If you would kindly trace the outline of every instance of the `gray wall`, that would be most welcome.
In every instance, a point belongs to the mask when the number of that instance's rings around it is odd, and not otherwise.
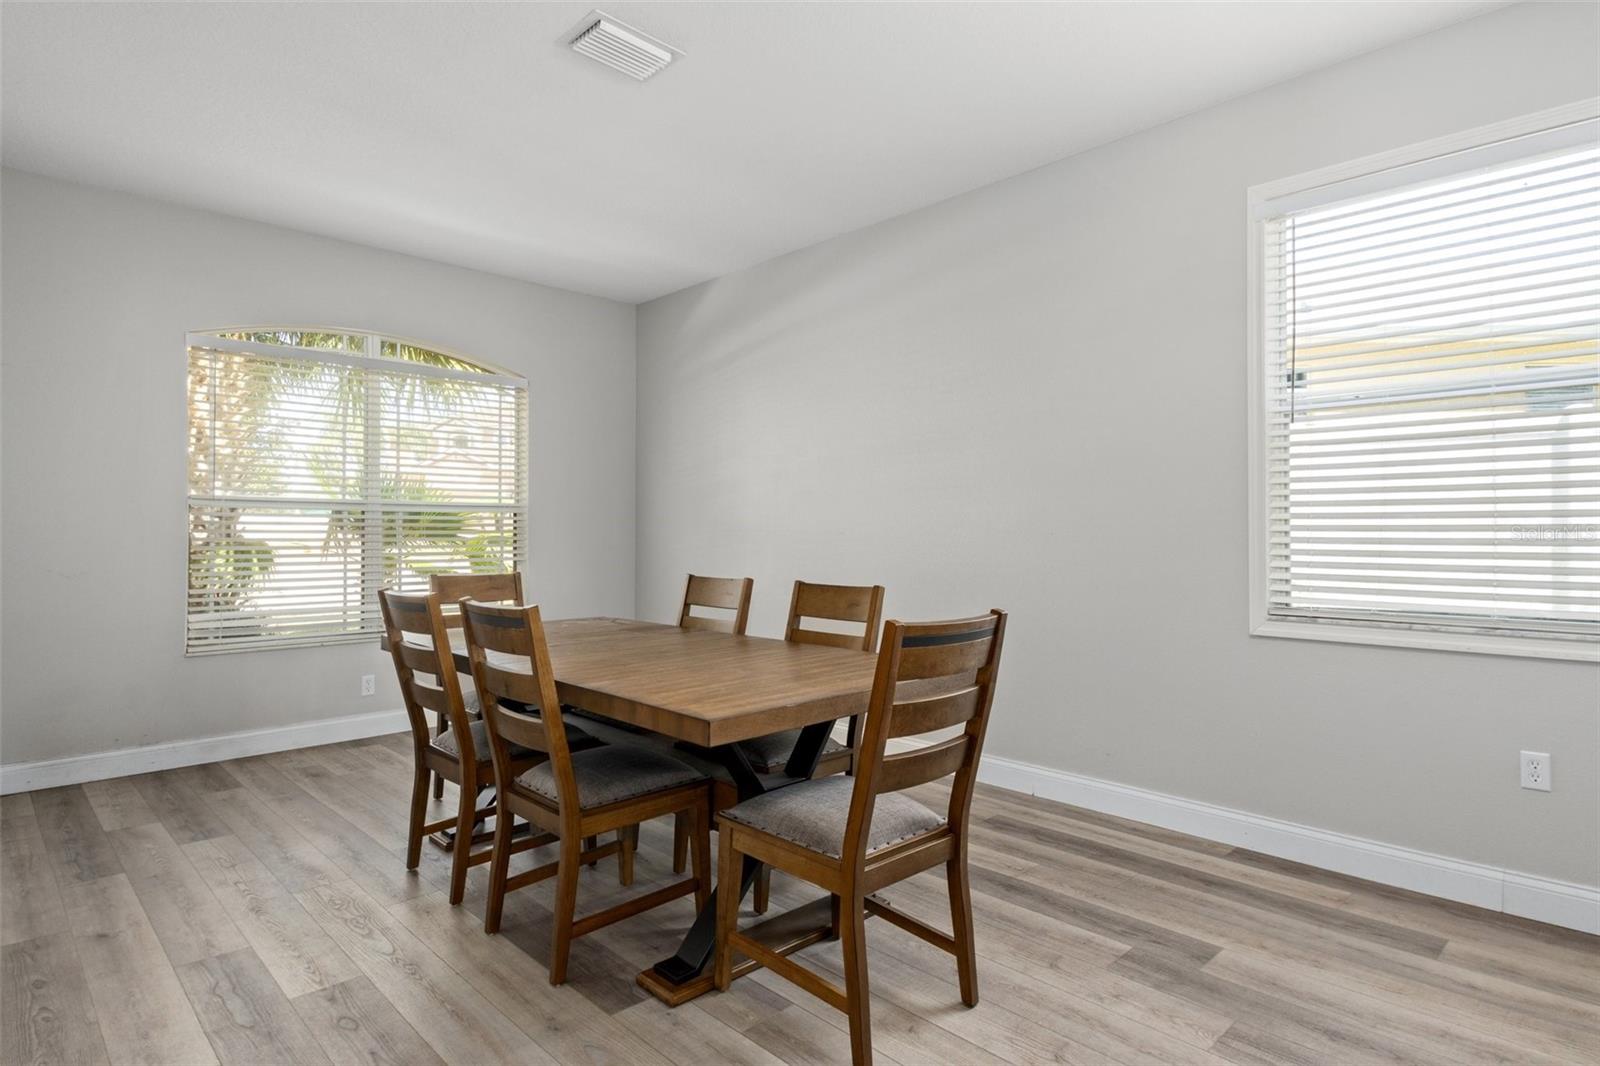
[[[3,631],[0,756],[8,764],[275,726],[400,706],[391,664],[374,646],[345,646],[183,658],[185,563],[185,332],[234,324],[324,324],[376,330],[438,343],[525,374],[530,381],[531,589],[552,614],[631,613],[634,605],[635,312],[631,306],[8,170],[0,178],[3,275]],[[358,696],[363,673],[379,676],[377,696]]]
[[[639,317],[639,607],[643,617],[670,618],[686,571],[756,577],[752,632],[780,634],[792,579],[885,583],[889,617],[938,617],[1002,606],[1014,613],[990,752],[1450,856],[1588,884],[1600,881],[1600,675],[1592,665],[1248,637],[1244,194],[1247,186],[1597,94],[1597,7],[1521,5],[1310,75],[978,191],[642,306]],[[1554,793],[1518,789],[1518,750],[1553,753]]]

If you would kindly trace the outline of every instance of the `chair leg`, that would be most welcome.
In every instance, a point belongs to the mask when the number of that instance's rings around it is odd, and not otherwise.
[[[624,886],[630,886],[634,880],[634,865],[638,835],[638,825],[624,826],[616,831],[619,845],[618,862],[619,883]]]
[[[406,869],[411,870],[417,868],[420,862],[420,854],[428,797],[429,779],[432,772],[419,762],[414,774],[413,788],[410,802],[409,823],[406,859]]]
[[[463,898],[469,859],[475,827],[474,815],[478,793],[477,788],[469,787],[470,781],[464,780],[458,789],[459,797],[456,833],[453,843],[449,901],[452,906],[459,905]]]
[[[598,837],[594,836],[583,837],[583,850],[587,851],[595,849],[598,845]],[[590,860],[583,864],[592,868],[598,866],[598,860]]]
[[[732,833],[725,830],[719,833],[719,864],[714,976],[715,986],[720,990],[727,990],[731,982],[732,950],[730,939],[737,926],[742,857],[733,847]]]
[[[757,873],[754,889],[754,909],[756,914],[763,915],[767,913],[769,906],[771,882],[771,867],[763,863]]]
[[[485,918],[485,933],[490,934],[497,933],[500,927],[514,830],[514,818],[503,797],[498,797]]]
[[[865,937],[865,913],[863,899],[859,891],[842,898],[841,931],[844,974],[853,1066],[870,1066],[872,1059],[868,976]]]
[[[554,905],[554,923],[549,981],[554,986],[565,982],[575,914],[579,872],[581,864],[581,840],[564,834],[561,839],[556,894]]]
[[[432,774],[432,795],[434,799],[442,799],[444,790],[444,779],[442,775]],[[445,717],[443,713],[438,713],[436,734],[442,734],[445,730]]]
[[[672,869],[674,873],[683,873],[687,865],[687,858],[689,834],[689,825],[687,812],[682,811],[675,813]]]
[[[969,1007],[977,1005],[978,998],[974,935],[969,883],[964,848],[960,853],[947,862],[947,875],[955,950],[962,1002]]]
[[[693,808],[690,845],[693,861],[693,872],[697,883],[695,891],[695,905],[697,910],[704,907],[709,901],[711,892],[710,815],[708,806],[703,805]]]

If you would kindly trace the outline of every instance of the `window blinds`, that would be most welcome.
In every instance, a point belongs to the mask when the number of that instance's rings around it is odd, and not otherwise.
[[[1517,153],[1497,144],[1488,165],[1470,153],[1433,167],[1426,180],[1325,187],[1264,210],[1262,255],[1266,480],[1267,614],[1269,618],[1572,639],[1600,633],[1600,150],[1590,129],[1560,149]]]
[[[424,589],[433,573],[506,571],[517,568],[526,555],[526,386],[521,380],[481,370],[461,360],[374,336],[288,333],[291,344],[261,343],[258,334],[191,335],[188,359],[189,447],[187,650],[188,654],[369,639],[382,631],[376,593],[379,588]],[[303,347],[338,337],[334,349]]]

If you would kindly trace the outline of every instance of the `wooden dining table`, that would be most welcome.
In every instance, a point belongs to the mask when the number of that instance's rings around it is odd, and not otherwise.
[[[810,778],[837,719],[865,713],[877,663],[874,654],[847,649],[699,630],[628,619],[603,617],[545,621],[545,631],[558,694],[562,702],[622,724],[696,746],[725,769],[740,801]],[[712,989],[710,963],[715,943],[716,893],[732,889],[746,895],[760,867],[747,857],[739,886],[718,885],[674,954],[637,975],[639,984],[670,1006],[677,1005]],[[829,903],[824,899],[751,930],[776,946],[793,950],[831,935]],[[798,727],[802,733],[782,773],[758,773],[744,755],[739,742]],[[449,630],[457,669],[471,671],[461,629]]]

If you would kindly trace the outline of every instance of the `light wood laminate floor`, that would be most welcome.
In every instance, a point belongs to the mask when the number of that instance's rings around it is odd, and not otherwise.
[[[829,1063],[849,1060],[844,1016],[764,972],[672,1011],[634,986],[635,972],[672,951],[693,910],[687,899],[575,942],[568,985],[547,985],[550,882],[510,896],[502,935],[482,934],[484,867],[472,870],[465,906],[447,906],[447,857],[427,844],[419,873],[403,871],[410,740],[402,735],[4,797],[0,843],[3,1063],[196,1063]],[[1220,845],[986,787],[978,795],[971,855],[982,1003],[961,1007],[951,958],[884,923],[868,923],[874,1044],[880,1063],[1593,1063],[1600,1059],[1600,939],[1417,896]],[[612,860],[582,874],[579,913],[669,878],[670,824],[645,826],[635,887],[619,889]],[[948,923],[940,874],[924,874],[884,894],[918,916]],[[779,874],[774,883],[774,908],[805,902],[802,887]],[[806,950],[806,961],[840,978],[836,943]]]

